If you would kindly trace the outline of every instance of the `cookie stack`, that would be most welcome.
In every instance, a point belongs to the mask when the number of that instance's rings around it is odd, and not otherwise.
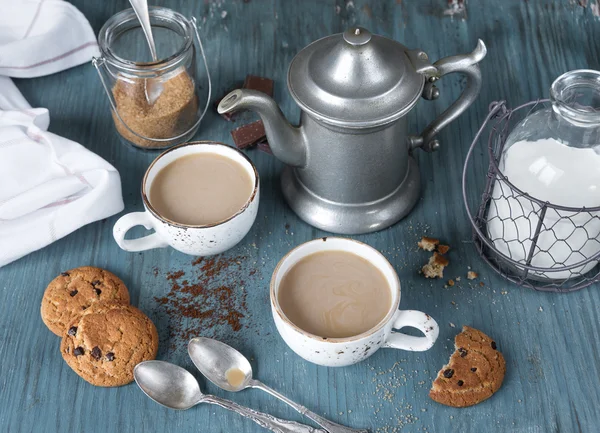
[[[129,305],[130,298],[127,288],[117,276],[103,269],[92,267],[80,267],[62,273],[49,284],[42,299],[41,312],[42,320],[51,331],[62,338],[61,353],[68,365],[83,379],[96,386],[120,386],[133,382],[133,369],[139,362],[155,359],[158,347],[158,334],[155,326],[147,316],[134,306]]]

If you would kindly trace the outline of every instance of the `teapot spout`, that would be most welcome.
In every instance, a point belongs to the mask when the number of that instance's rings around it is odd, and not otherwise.
[[[293,126],[289,123],[274,100],[262,92],[246,89],[238,89],[231,92],[223,98],[217,107],[217,111],[221,114],[233,112],[244,109],[252,110],[258,113],[263,121],[269,145],[275,157],[288,165],[295,167],[302,167],[306,165],[306,143],[301,128]]]

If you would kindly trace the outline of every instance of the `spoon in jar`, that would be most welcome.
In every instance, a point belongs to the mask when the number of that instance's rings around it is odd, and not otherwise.
[[[228,345],[213,339],[201,337],[191,339],[187,347],[189,355],[195,365],[205,377],[218,387],[228,391],[237,392],[249,388],[258,388],[276,397],[290,406],[300,413],[308,417],[331,433],[369,433],[363,429],[354,429],[332,422],[296,403],[252,377],[252,369],[250,363],[240,352]]]
[[[158,59],[149,16],[148,5],[147,0],[129,0],[130,3],[140,23],[148,44],[153,61],[157,63]],[[163,85],[158,79],[146,79],[144,83],[145,85],[145,95],[147,100],[150,105],[153,105],[163,91]]]
[[[192,374],[183,368],[167,362],[154,360],[140,363],[134,369],[134,378],[137,384],[148,397],[167,408],[179,410],[186,410],[201,403],[214,404],[230,410],[250,419],[261,426],[277,433],[327,433],[322,430],[313,428],[309,426],[291,421],[283,420],[267,414],[255,411],[228,400],[212,395],[203,394],[197,381]]]

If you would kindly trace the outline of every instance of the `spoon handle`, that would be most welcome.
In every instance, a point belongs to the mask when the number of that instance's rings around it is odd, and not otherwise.
[[[157,54],[151,27],[147,0],[129,0],[136,15],[140,23],[144,34],[148,43],[151,54],[153,61],[157,61]]]
[[[356,429],[341,425],[327,419],[311,411],[305,407],[292,401],[283,395],[257,380],[253,380],[249,383],[251,387],[260,389],[274,396],[292,407],[301,414],[306,416],[324,428],[330,433],[368,433],[368,430],[364,429]]]
[[[302,424],[291,421],[281,419],[268,414],[262,413],[240,405],[231,401],[212,395],[205,395],[200,402],[213,404],[230,410],[250,419],[262,427],[270,430],[276,433],[326,433],[325,431]]]

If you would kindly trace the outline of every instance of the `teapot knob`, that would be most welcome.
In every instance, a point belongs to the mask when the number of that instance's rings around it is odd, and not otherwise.
[[[354,46],[359,46],[363,45],[367,43],[371,40],[372,35],[367,29],[360,27],[353,27],[348,29],[343,33],[343,37],[346,42]]]

